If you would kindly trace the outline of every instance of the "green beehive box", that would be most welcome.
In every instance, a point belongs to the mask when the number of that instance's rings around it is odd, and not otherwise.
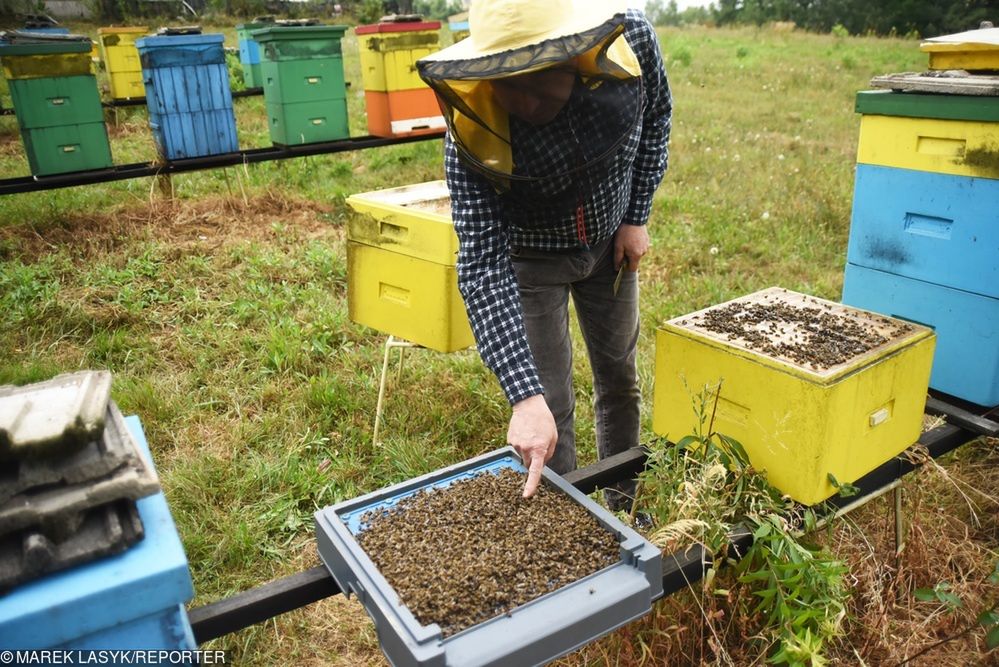
[[[339,55],[328,58],[303,60],[299,61],[264,61],[261,66],[265,98],[269,104],[283,104],[346,99],[346,90],[342,59]]]
[[[30,79],[16,79],[9,82],[10,91],[16,107],[20,128],[25,129],[103,122],[103,113],[96,81],[93,75]]]
[[[75,41],[42,41],[1,45],[0,53],[32,175],[39,176],[112,167],[111,154],[96,80],[90,69],[90,40],[82,39]]]
[[[268,115],[271,139],[277,145],[295,145],[343,139],[349,136],[346,99],[346,89],[341,50],[341,42],[346,26],[274,26],[252,32],[252,37],[261,47],[261,75]]]
[[[22,135],[32,174],[40,176],[79,171],[102,169],[112,167],[112,162],[105,124],[101,122],[75,125],[59,126],[22,130]]]
[[[278,145],[296,145],[332,141],[348,137],[349,133],[346,99],[286,104],[266,104],[271,140]]]
[[[261,48],[261,61],[302,60],[316,58],[338,57],[342,55],[341,40],[348,26],[333,26],[321,25],[299,26],[276,25],[259,30],[252,31],[251,35]]]

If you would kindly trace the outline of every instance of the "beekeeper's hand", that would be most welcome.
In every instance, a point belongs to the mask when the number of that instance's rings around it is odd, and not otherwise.
[[[544,464],[553,456],[557,441],[557,430],[554,418],[543,396],[539,394],[522,400],[514,405],[508,431],[507,441],[520,455],[524,464],[528,469],[528,475],[523,492],[523,497],[527,498],[533,496],[539,485]]]
[[[649,234],[645,225],[634,225],[625,223],[620,225],[614,236],[614,267],[616,271],[626,259],[628,263],[626,268],[631,271],[638,271],[640,261],[648,251],[650,246]]]

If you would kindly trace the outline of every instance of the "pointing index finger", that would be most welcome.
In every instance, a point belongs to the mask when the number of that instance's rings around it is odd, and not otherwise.
[[[532,497],[536,492],[541,480],[543,465],[544,467],[544,457],[536,455],[531,459],[527,478],[523,492],[523,497],[526,498]]]

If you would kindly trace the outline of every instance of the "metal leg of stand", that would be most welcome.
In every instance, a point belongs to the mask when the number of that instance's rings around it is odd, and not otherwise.
[[[896,583],[898,599],[904,599],[905,592],[901,575],[902,563],[902,554],[905,547],[904,524],[902,501],[902,497],[903,493],[901,483],[894,488],[895,548]]]
[[[416,347],[414,344],[407,341],[396,339],[390,335],[386,341],[380,380],[373,431],[373,445],[377,446],[379,442],[380,423],[383,411],[386,390],[389,361],[392,348],[400,348],[400,376],[401,372],[402,354],[406,348]]]

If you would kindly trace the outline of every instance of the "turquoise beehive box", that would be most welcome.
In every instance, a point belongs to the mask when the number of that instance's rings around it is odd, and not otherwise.
[[[136,41],[142,65],[150,127],[160,153],[165,159],[174,160],[237,152],[238,144],[232,98],[221,34],[183,34],[179,35],[159,35],[142,38]]]
[[[186,557],[164,496],[162,492],[136,501],[145,537],[121,554],[104,557],[74,568],[51,574],[18,587],[0,597],[0,650],[54,649],[113,649],[184,650],[197,648],[184,606],[194,595]],[[125,421],[148,460],[149,450],[137,417],[129,417]]]
[[[857,96],[857,111],[863,114],[842,302],[930,326],[938,335],[930,383],[931,388],[985,406],[999,405],[999,98],[864,91]]]

